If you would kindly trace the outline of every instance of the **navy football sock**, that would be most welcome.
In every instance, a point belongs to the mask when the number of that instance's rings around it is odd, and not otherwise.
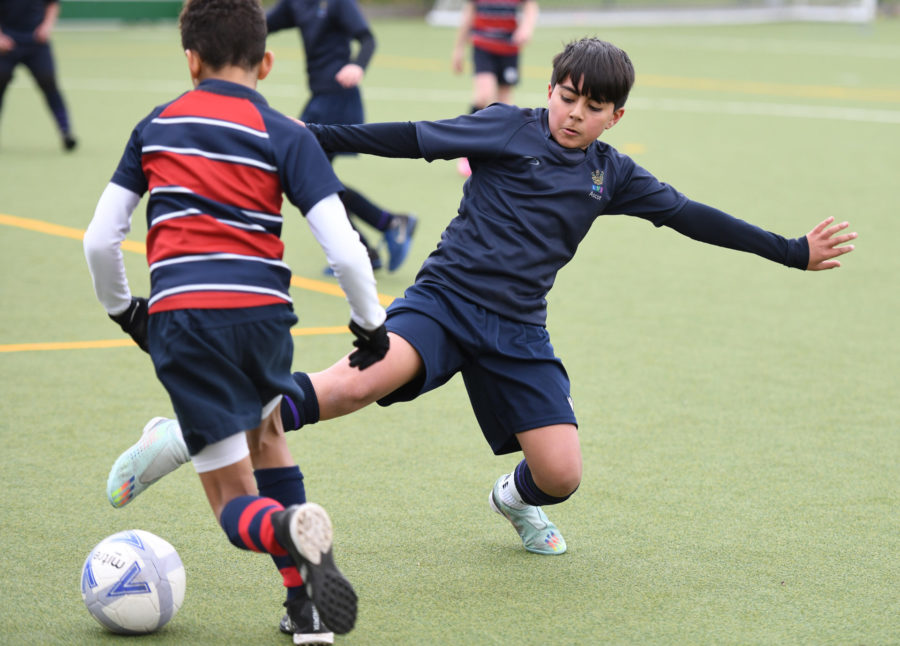
[[[552,496],[542,491],[535,483],[532,476],[531,471],[526,461],[523,459],[517,466],[513,473],[514,481],[517,490],[523,502],[535,506],[541,506],[557,504],[566,501],[574,492],[574,491],[563,497],[558,497]]]
[[[347,211],[357,216],[374,228],[380,231],[386,230],[390,222],[391,214],[374,204],[364,196],[353,189],[345,185],[341,198]]]
[[[318,401],[311,381],[306,373],[297,372],[292,375],[294,380],[300,388],[303,394],[303,400],[298,402],[288,395],[282,396],[281,413],[284,431],[299,429],[307,424],[316,423],[319,419],[319,410]]]

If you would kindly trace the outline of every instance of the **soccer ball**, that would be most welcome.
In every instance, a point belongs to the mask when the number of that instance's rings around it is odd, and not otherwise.
[[[172,619],[182,604],[185,591],[185,572],[181,559],[172,545],[158,536],[144,530],[132,529],[113,534],[97,544],[87,557],[82,570],[81,587],[82,598],[90,614],[102,625],[113,632],[123,634],[143,634],[155,631]]]

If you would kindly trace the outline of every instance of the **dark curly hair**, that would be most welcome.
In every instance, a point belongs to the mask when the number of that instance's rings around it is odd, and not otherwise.
[[[180,14],[180,25],[182,48],[196,51],[204,63],[217,70],[229,65],[250,69],[259,64],[264,58],[267,32],[265,14],[259,0],[187,0]]]

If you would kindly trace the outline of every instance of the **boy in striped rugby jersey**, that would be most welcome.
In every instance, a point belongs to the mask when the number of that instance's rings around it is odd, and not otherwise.
[[[512,103],[513,88],[519,83],[519,56],[521,49],[531,38],[537,21],[539,10],[537,0],[465,0],[462,11],[451,60],[453,71],[459,75],[463,70],[466,45],[471,41],[474,73],[472,105],[469,110],[473,113],[495,102]],[[457,164],[458,172],[466,178],[472,174],[467,158],[460,157]]]
[[[361,370],[382,358],[388,349],[384,310],[378,302],[373,273],[364,247],[350,226],[338,194],[343,190],[314,136],[268,106],[255,87],[271,71],[273,56],[265,50],[266,20],[258,0],[188,0],[180,17],[181,36],[194,89],[155,109],[135,127],[111,181],[102,194],[83,242],[97,297],[110,315],[152,358],[157,375],[170,396],[189,457],[196,468],[214,514],[231,542],[239,548],[270,553],[282,575],[297,643],[332,643],[331,631],[344,634],[353,628],[356,615],[356,592],[333,563],[331,520],[320,506],[306,502],[302,476],[285,442],[279,406],[283,393],[304,397],[291,377],[293,346],[289,328],[297,322],[289,292],[290,269],[283,261],[281,206],[284,194],[305,216],[350,301],[351,329],[357,336],[353,365]],[[143,194],[147,192],[147,250],[151,289],[149,300],[131,296],[120,247],[130,228],[132,214]],[[128,459],[138,462],[150,459],[170,428],[154,419]],[[121,506],[139,491],[141,483],[134,478],[109,494],[114,506]],[[187,455],[166,457],[185,461]]]

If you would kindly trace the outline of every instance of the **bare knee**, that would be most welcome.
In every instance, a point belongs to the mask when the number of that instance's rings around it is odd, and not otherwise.
[[[551,496],[563,498],[572,494],[580,484],[582,475],[582,460],[577,430],[576,426],[569,424],[561,424],[531,430],[518,434],[518,439],[523,451],[535,485],[543,492]]]
[[[551,496],[562,498],[567,497],[573,493],[581,483],[582,473],[582,467],[580,459],[573,461],[560,462],[545,466],[541,470],[536,472],[533,466],[531,469],[533,478],[537,486],[545,493]]]

